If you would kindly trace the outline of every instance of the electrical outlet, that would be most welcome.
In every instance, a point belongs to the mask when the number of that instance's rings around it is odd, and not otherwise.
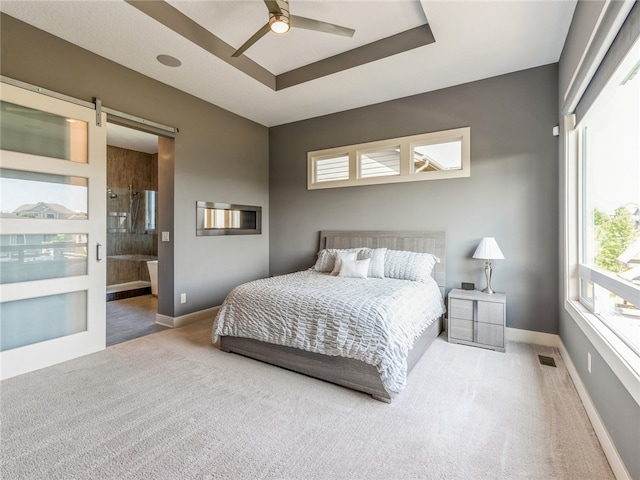
[[[161,235],[161,240],[164,242],[169,242],[170,240],[170,232],[166,231],[163,231]]]
[[[180,297],[180,300],[182,304],[186,303],[187,299],[186,298],[186,293],[182,293]]]
[[[588,351],[587,358],[587,362],[588,372],[591,373],[591,368],[592,364],[590,351],[589,353]]]

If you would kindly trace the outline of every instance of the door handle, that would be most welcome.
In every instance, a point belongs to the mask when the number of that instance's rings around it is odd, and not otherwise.
[[[102,244],[98,243],[97,242],[96,249],[96,259],[97,261],[101,261],[102,259]]]

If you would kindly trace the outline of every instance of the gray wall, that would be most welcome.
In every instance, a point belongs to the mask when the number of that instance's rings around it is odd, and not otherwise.
[[[271,128],[269,132],[270,144],[271,274],[278,274],[308,267],[313,264],[318,245],[318,232],[324,229],[445,230],[447,235],[447,289],[458,287],[463,280],[473,282],[482,289],[485,283],[483,262],[470,258],[482,236],[495,236],[507,259],[494,262],[493,289],[508,293],[507,326],[516,328],[557,334],[558,270],[558,139],[552,136],[552,129],[557,123],[557,68],[554,64],[446,89]],[[454,128],[471,126],[471,178],[306,191],[306,155],[307,151]]]
[[[161,314],[177,316],[220,304],[227,292],[239,282],[268,275],[293,271],[313,264],[320,229],[361,229],[446,230],[448,238],[447,286],[452,289],[462,281],[484,282],[482,264],[470,258],[481,236],[495,236],[507,258],[495,263],[493,288],[508,293],[507,326],[543,332],[559,333],[633,478],[640,478],[640,460],[635,451],[640,408],[562,307],[558,309],[560,285],[558,277],[559,200],[558,189],[563,184],[557,153],[564,151],[550,131],[558,122],[558,101],[581,56],[603,2],[579,2],[559,67],[551,65],[421,95],[268,129],[88,52],[2,14],[0,36],[1,74],[87,100],[98,96],[106,106],[180,128],[175,143],[175,159],[160,159],[161,230],[170,229],[173,242],[159,245]],[[306,151],[453,128],[471,126],[472,177],[464,179],[306,191]],[[263,232],[261,236],[195,237],[195,200],[207,200],[263,206]],[[588,350],[593,355],[593,373],[589,376],[583,361]],[[187,293],[187,305],[178,304],[181,292]]]
[[[638,453],[640,425],[640,407],[584,333],[564,308],[564,301],[566,293],[561,290],[559,308],[559,335],[569,354],[581,379],[624,463],[632,478],[640,478],[640,457]],[[601,0],[595,1],[586,1],[580,0],[577,5],[570,30],[559,63],[558,112],[562,106],[565,92],[582,56],[605,2]],[[565,179],[562,167],[559,174],[560,195],[559,214],[561,223],[565,221],[563,204]],[[559,240],[561,286],[566,273],[564,254],[564,243],[561,229]],[[559,148],[561,163],[564,164],[564,134],[562,134]],[[592,355],[592,370],[590,374],[587,369],[587,352]],[[560,126],[563,118],[560,113]]]
[[[220,304],[230,289],[241,282],[268,275],[269,221],[268,194],[268,129],[262,126],[107,60],[12,18],[2,13],[1,46],[1,74],[88,101],[95,97],[100,98],[107,107],[165,124],[180,127],[175,140],[175,156],[174,160],[159,158],[160,229],[171,231],[170,245],[160,243],[158,251],[160,261],[159,312],[168,316],[179,316]],[[195,205],[197,200],[214,201],[263,206],[263,235],[235,237],[195,237]],[[180,305],[180,293],[187,293],[187,304]]]

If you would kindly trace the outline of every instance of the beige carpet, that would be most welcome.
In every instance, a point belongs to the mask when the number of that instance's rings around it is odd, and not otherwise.
[[[365,395],[232,354],[222,353],[209,344],[210,322],[162,332],[111,347],[106,351],[1,382],[2,479],[270,479],[610,479],[613,475],[562,361],[556,349],[510,343],[506,354],[449,344],[441,337],[430,348],[410,376],[408,387],[391,406],[375,401]],[[558,369],[538,364],[538,353],[555,357]]]

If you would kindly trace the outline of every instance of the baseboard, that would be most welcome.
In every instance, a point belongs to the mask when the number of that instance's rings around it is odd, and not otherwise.
[[[593,402],[574,365],[572,360],[561,339],[558,339],[558,346],[559,351],[589,418],[603,450],[617,480],[631,480],[631,477],[624,464]]]
[[[220,307],[220,305],[203,310],[176,317],[173,317],[161,314],[156,314],[156,324],[162,325],[167,327],[176,328],[199,322],[208,318],[213,319],[216,315]]]
[[[541,332],[531,331],[507,327],[506,328],[506,339],[509,341],[532,344],[553,347],[558,348],[559,336],[555,334],[550,334]]]

